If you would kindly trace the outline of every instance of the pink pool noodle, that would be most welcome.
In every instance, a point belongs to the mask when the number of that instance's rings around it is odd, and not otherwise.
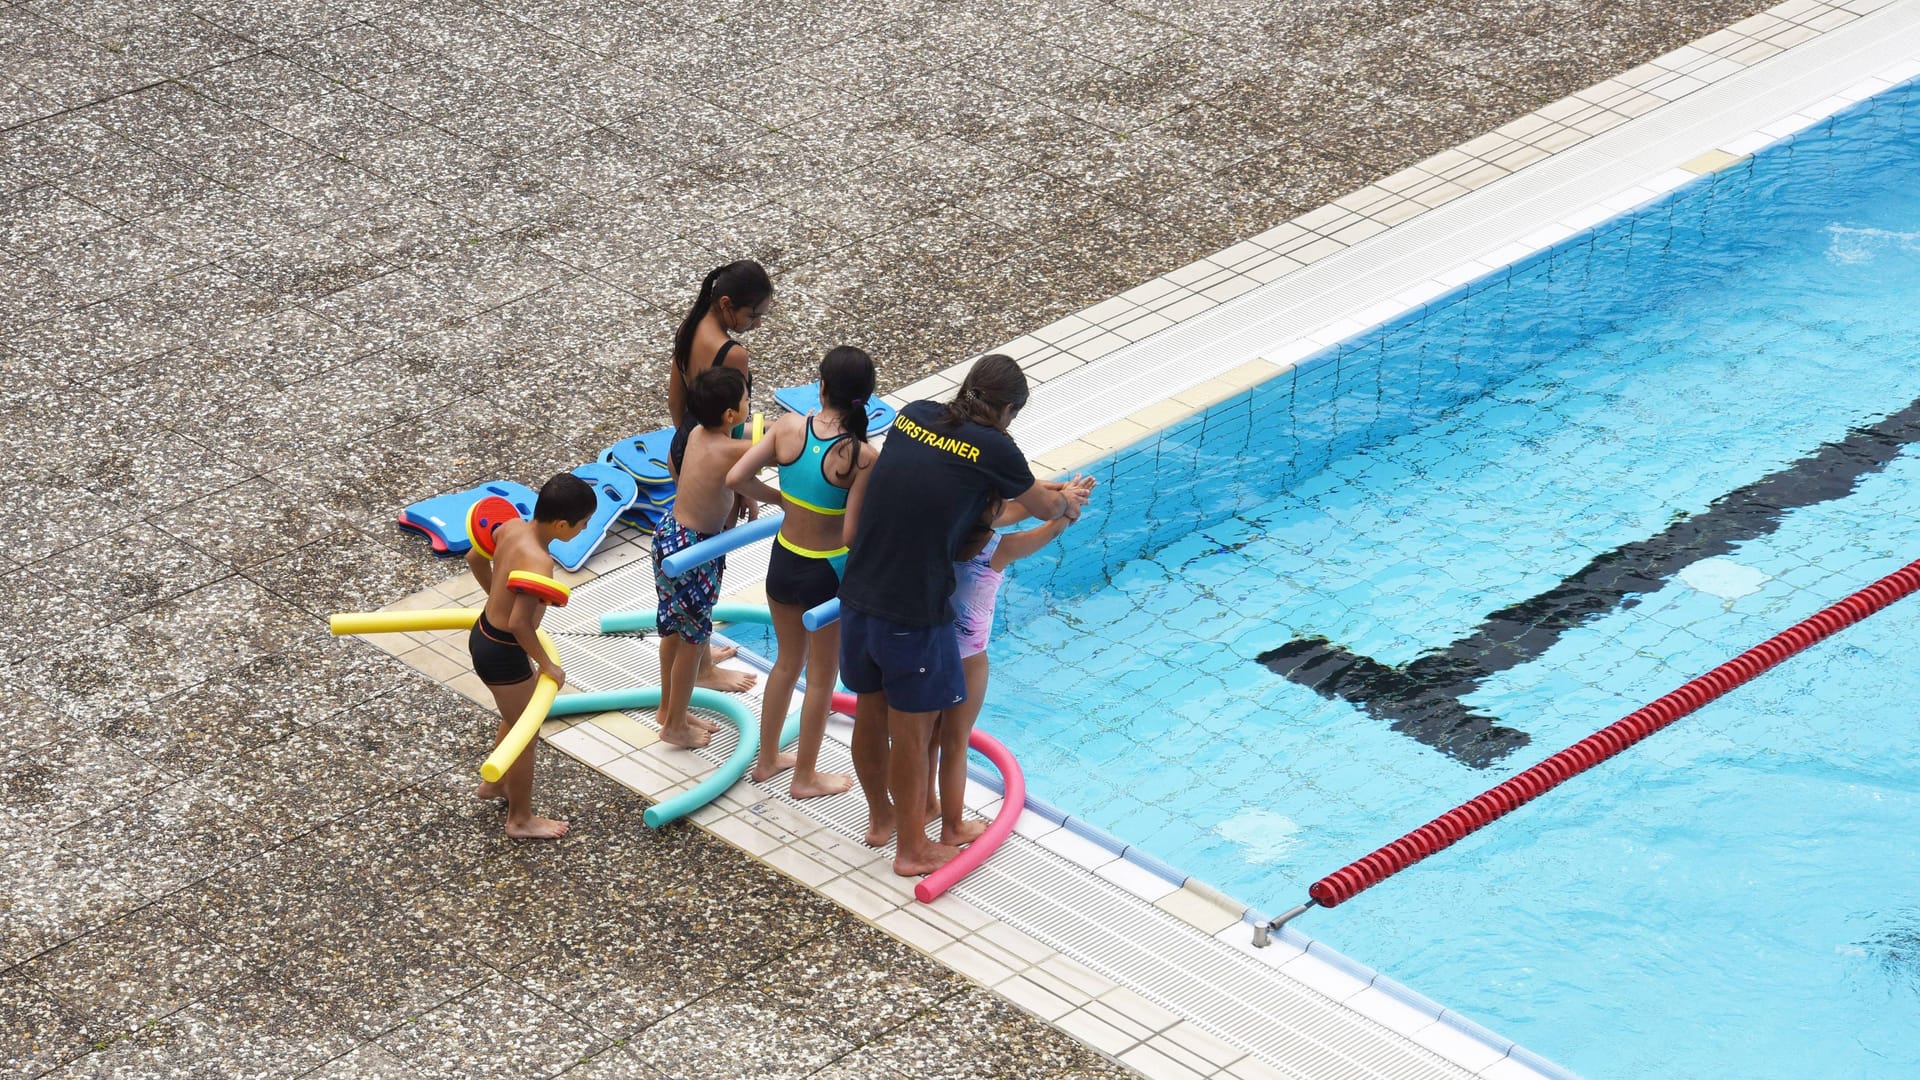
[[[916,900],[930,902],[943,894],[991,856],[1011,833],[1026,802],[1024,775],[1017,761],[1006,746],[977,728],[970,733],[969,746],[987,758],[1002,775],[1003,797],[1001,808],[983,834],[964,849],[958,857],[921,880],[915,887]],[[850,692],[836,691],[832,698],[832,710],[849,716],[855,715],[857,697]]]
[[[915,887],[916,900],[931,902],[957,883],[994,853],[1012,831],[1025,803],[1024,776],[1018,763],[1005,746],[996,739],[976,728],[969,736],[969,746],[984,755],[1000,772],[1003,782],[1003,798],[1001,808],[982,835],[962,850],[956,858],[924,878]]]

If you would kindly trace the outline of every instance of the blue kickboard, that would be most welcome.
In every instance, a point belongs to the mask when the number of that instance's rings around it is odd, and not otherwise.
[[[817,411],[820,407],[818,382],[775,390],[774,395],[776,402],[790,411],[804,415]],[[868,437],[877,436],[892,425],[897,410],[877,397],[869,398],[868,419]]]
[[[600,455],[599,460],[619,466],[633,476],[645,487],[658,488],[662,485],[672,485],[673,479],[667,463],[674,429],[664,428],[621,440]]]
[[[676,482],[671,479],[661,482],[636,479],[638,494],[634,505],[661,508],[671,507],[677,488]],[[599,455],[598,462],[610,466],[628,471],[615,460],[612,448]]]
[[[499,496],[510,501],[525,519],[531,517],[537,496],[533,489],[513,481],[495,481],[463,491],[437,496],[411,504],[400,513],[397,523],[400,527],[424,534],[429,540],[436,556],[462,555],[472,546],[467,533],[467,515],[475,503],[488,496]]]
[[[656,531],[661,520],[668,511],[668,507],[651,505],[643,500],[635,503],[627,508],[618,518],[621,523],[650,534]]]
[[[616,520],[639,495],[639,485],[631,475],[618,466],[601,462],[590,462],[573,469],[572,474],[592,484],[596,497],[596,507],[585,528],[569,542],[554,541],[548,549],[555,561],[568,571],[576,571],[588,560],[603,541]]]

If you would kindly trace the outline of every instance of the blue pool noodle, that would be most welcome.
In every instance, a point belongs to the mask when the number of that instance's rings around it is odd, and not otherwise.
[[[668,577],[679,577],[704,564],[755,541],[771,537],[778,532],[782,518],[778,515],[769,515],[726,530],[718,535],[691,545],[665,558],[660,565],[662,570]]]
[[[637,631],[649,631],[657,628],[657,610],[642,610],[604,613],[600,618],[600,629],[603,634]],[[715,604],[710,615],[714,623],[751,623],[765,625],[772,623],[769,609],[763,605],[725,602]]]
[[[739,733],[739,742],[728,758],[696,786],[658,802],[644,811],[644,824],[657,829],[706,805],[736,783],[749,769],[759,750],[758,722],[742,701],[733,696],[697,687],[692,690],[690,705],[718,711],[734,723]],[[560,695],[547,714],[555,716],[658,707],[661,695],[660,686]],[[797,710],[785,721],[779,738],[783,747],[798,737],[799,715]]]
[[[803,626],[808,632],[817,631],[838,620],[840,613],[840,602],[837,596],[805,612],[802,618]]]

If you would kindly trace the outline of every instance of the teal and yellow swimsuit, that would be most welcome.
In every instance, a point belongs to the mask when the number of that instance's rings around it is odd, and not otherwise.
[[[777,544],[769,565],[766,589],[770,601],[811,608],[837,595],[839,580],[849,550],[844,545],[831,550],[815,550],[794,543],[782,532],[776,535]],[[849,489],[834,485],[827,475],[827,461],[835,445],[850,437],[844,433],[822,440],[814,431],[813,415],[806,418],[807,440],[794,461],[777,463],[780,489],[783,501],[828,517],[845,515]]]

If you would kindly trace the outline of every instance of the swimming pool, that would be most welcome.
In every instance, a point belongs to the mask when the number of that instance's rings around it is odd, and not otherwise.
[[[1919,512],[1920,199],[1904,181],[1920,164],[1920,91],[1895,89],[1806,134],[1302,364],[1286,375],[1100,462],[1101,502],[1061,545],[1015,568],[1001,600],[985,724],[1017,751],[1037,793],[1235,895],[1274,910],[1300,900],[1310,882],[1920,554],[1905,525]],[[1546,1055],[1593,1076],[1912,1076],[1920,1061],[1920,874],[1910,843],[1920,826],[1920,734],[1901,650],[1920,628],[1920,606],[1908,601],[1816,648],[1434,859],[1301,926],[1308,932]]]

